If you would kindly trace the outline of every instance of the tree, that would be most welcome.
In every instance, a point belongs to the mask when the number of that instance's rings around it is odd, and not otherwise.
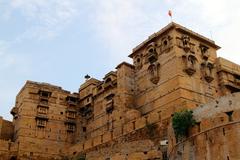
[[[194,111],[190,110],[184,109],[186,110],[183,110],[179,112],[175,112],[172,119],[172,123],[173,127],[176,137],[177,140],[179,137],[183,137],[188,135],[188,129],[194,125],[195,125],[196,122],[193,117],[193,112]]]

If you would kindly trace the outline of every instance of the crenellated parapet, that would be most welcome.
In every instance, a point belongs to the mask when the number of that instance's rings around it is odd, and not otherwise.
[[[240,82],[240,66],[222,58],[218,58],[216,52],[220,47],[214,41],[173,22],[157,32],[151,35],[144,41],[132,50],[129,56],[134,63],[121,62],[114,70],[109,72],[99,80],[86,75],[85,82],[81,84],[77,93],[72,93],[52,84],[27,81],[16,97],[16,102],[11,111],[13,118],[12,127],[6,135],[11,137],[9,143],[5,141],[0,141],[0,157],[17,159],[50,159],[85,158],[89,160],[104,159],[169,159],[212,159],[240,159],[238,148],[232,146],[238,146],[239,138],[239,100]],[[197,121],[196,125],[189,130],[189,135],[177,143],[171,125],[171,118],[175,112],[181,111],[183,109],[193,109],[194,117]],[[0,126],[0,134],[3,138],[4,125]]]
[[[190,160],[192,156],[196,159],[214,159],[218,156],[218,159],[239,159],[240,155],[235,153],[239,153],[239,148],[235,146],[239,146],[239,137],[238,135],[240,123],[240,104],[239,100],[240,96],[240,93],[233,93],[235,94],[230,94],[217,99],[207,104],[199,106],[199,107],[193,110],[193,115],[196,122],[194,126],[189,129],[189,134],[177,142],[173,131],[170,125],[169,130],[169,145],[168,152],[170,160],[177,160],[179,159]]]

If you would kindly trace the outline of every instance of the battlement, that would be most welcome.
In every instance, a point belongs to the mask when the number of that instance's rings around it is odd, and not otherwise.
[[[195,139],[199,134],[202,139],[204,134],[220,134],[219,128],[224,128],[222,132],[227,135],[227,126],[237,125],[239,102],[240,83],[240,66],[222,58],[218,58],[216,52],[220,47],[213,41],[190,30],[176,23],[171,23],[153,35],[133,49],[133,53],[128,56],[133,59],[133,64],[123,62],[116,66],[116,70],[108,72],[101,80],[85,76],[86,81],[81,85],[77,93],[72,93],[52,84],[27,81],[16,97],[16,102],[11,112],[13,116],[13,130],[6,135],[12,135],[12,148],[3,143],[3,150],[7,150],[8,157],[14,156],[20,159],[28,158],[37,159],[60,159],[85,157],[89,160],[124,159],[156,159],[179,158],[176,154],[180,153],[186,155],[183,159],[193,158],[193,150],[188,152],[179,147],[186,142],[177,143],[171,127],[171,118],[174,113],[183,109],[194,109],[194,116],[198,122],[196,126],[190,129],[190,136],[185,141],[195,140],[190,144],[199,147],[205,147],[200,140]],[[216,146],[225,152],[229,158],[240,159],[239,155],[231,155],[219,145],[227,142],[217,141]],[[198,159],[205,159],[202,148],[194,155]],[[213,156],[218,153],[207,149]],[[226,159],[225,153],[220,159]],[[215,145],[211,137],[211,145]],[[233,143],[230,137],[228,140]],[[234,129],[230,132],[238,131]]]

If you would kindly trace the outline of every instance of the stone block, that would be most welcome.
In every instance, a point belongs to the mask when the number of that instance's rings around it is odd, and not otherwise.
[[[114,128],[113,131],[113,139],[117,138],[123,135],[123,127],[116,127],[118,128]]]
[[[140,117],[142,118],[138,118],[135,123],[135,128],[136,130],[142,128],[144,128],[146,124],[146,118],[144,117]]]
[[[134,124],[132,124],[136,122],[134,121],[130,122],[128,122],[128,123],[124,125],[123,132],[123,134],[127,134],[133,131],[134,129]]]
[[[161,151],[153,150],[149,151],[148,150],[147,157],[148,159],[152,159],[161,158],[162,156]]]
[[[108,142],[112,140],[112,134],[114,133],[107,131],[109,132],[105,132],[103,135],[103,143],[104,143]]]
[[[153,112],[154,113],[150,113],[147,118],[147,122],[148,124],[155,123],[159,121],[159,113]]]
[[[236,121],[240,120],[240,110],[235,110],[237,111],[234,111],[232,116],[234,121]]]
[[[102,143],[102,136],[98,136],[94,138],[93,141],[93,146],[96,146]]]
[[[93,147],[93,143],[92,139],[88,140],[84,143],[84,150],[85,150],[89,149]]]
[[[128,110],[125,114],[125,122],[129,122],[138,118],[142,115],[141,114],[138,110],[132,109],[130,110]]]
[[[115,120],[113,123],[113,128],[116,128],[122,126],[123,123],[122,120]]]
[[[135,152],[130,154],[129,153],[128,160],[143,160],[147,159],[147,156],[142,152]]]
[[[113,160],[126,160],[125,156],[126,157],[125,155],[117,154],[115,155],[110,159]]]

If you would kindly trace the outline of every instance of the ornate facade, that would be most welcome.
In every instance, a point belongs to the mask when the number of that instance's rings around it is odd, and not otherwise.
[[[194,32],[176,23],[172,23],[150,36],[133,50],[129,56],[133,61],[133,65],[125,62],[118,65],[115,71],[108,72],[102,80],[88,78],[80,87],[78,93],[72,93],[61,88],[50,84],[27,81],[17,96],[15,105],[12,109],[13,121],[9,122],[0,119],[0,155],[2,160],[52,159],[123,160],[151,160],[155,159],[164,160],[170,159],[175,160],[182,159],[186,160],[199,159],[214,160],[219,159],[240,159],[239,151],[239,125],[238,121],[240,116],[240,93],[235,93],[240,91],[240,66],[222,58],[218,58],[216,52],[220,47],[213,41]],[[186,109],[193,109],[197,124],[189,130],[189,136],[177,143],[171,124],[171,118],[174,112]]]

